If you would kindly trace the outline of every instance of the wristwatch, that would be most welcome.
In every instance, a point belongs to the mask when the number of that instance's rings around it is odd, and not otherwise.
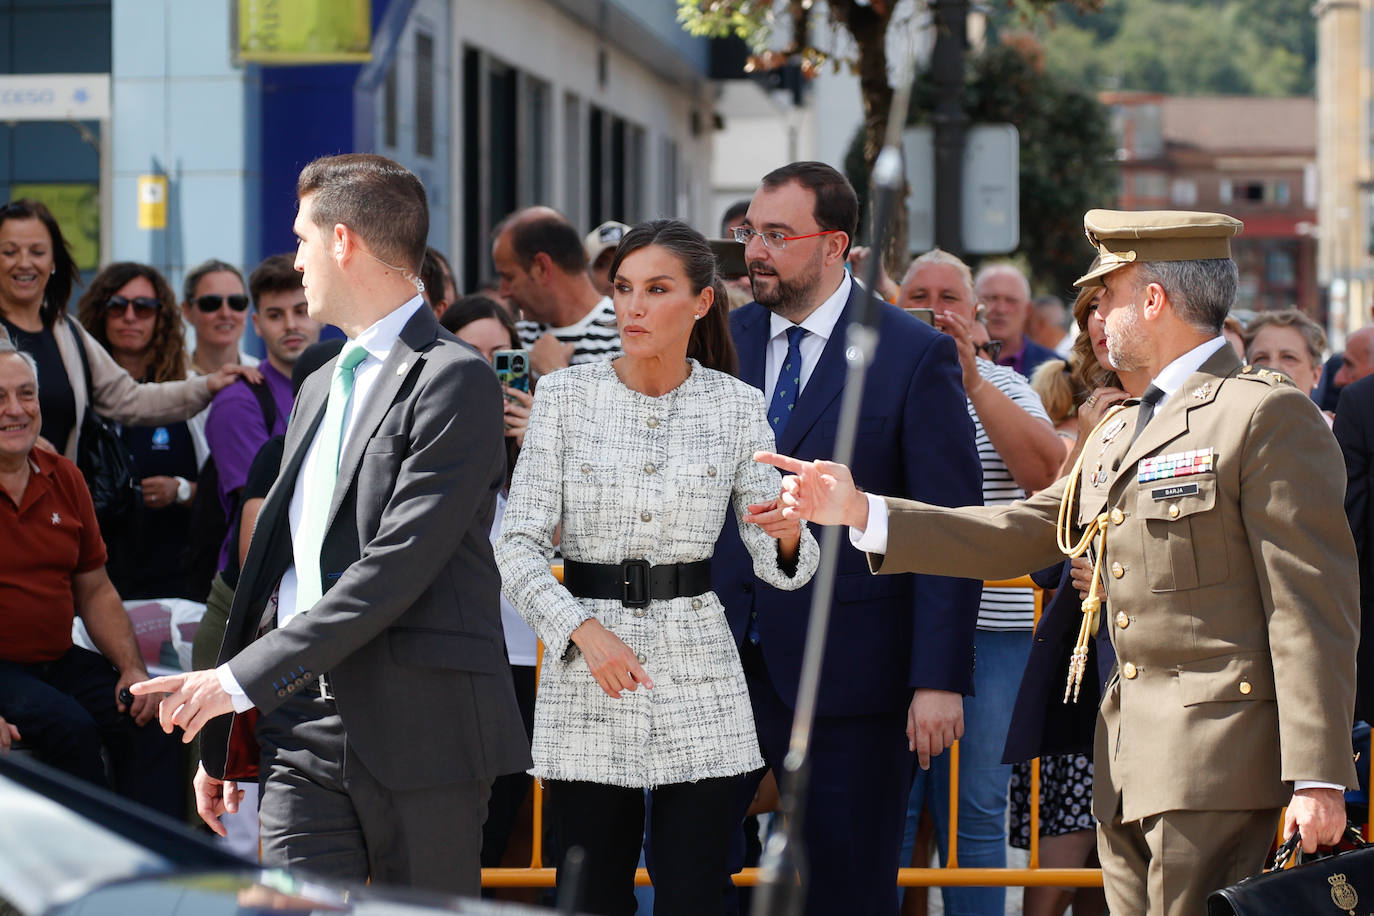
[[[174,478],[177,482],[176,501],[179,504],[186,504],[191,500],[192,494],[191,482],[182,477],[178,476]]]

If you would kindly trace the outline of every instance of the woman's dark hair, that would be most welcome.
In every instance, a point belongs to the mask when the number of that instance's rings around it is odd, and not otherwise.
[[[187,273],[183,282],[183,303],[191,304],[196,296],[196,291],[201,280],[212,273],[224,272],[231,273],[237,277],[247,291],[247,286],[242,273],[237,267],[224,261],[212,258],[199,264]]]
[[[36,219],[43,223],[50,237],[54,269],[46,281],[43,304],[40,309],[40,317],[45,327],[51,327],[64,312],[73,287],[79,282],[79,271],[56,219],[46,206],[37,200],[22,198],[10,202],[0,208],[0,225],[11,219]]]
[[[635,251],[652,246],[661,247],[675,256],[682,266],[694,295],[709,287],[714,293],[713,302],[704,316],[696,322],[688,342],[687,356],[696,360],[706,367],[734,375],[738,375],[738,360],[728,326],[727,313],[729,309],[728,299],[722,295],[718,280],[716,259],[705,237],[682,221],[675,219],[655,219],[638,224],[625,234],[617,248],[609,269],[609,275],[614,279],[624,258]]]
[[[475,321],[488,318],[493,318],[501,322],[508,332],[511,342],[511,349],[523,349],[518,331],[508,311],[492,298],[478,294],[472,294],[462,297],[447,307],[440,319],[441,326],[456,335],[461,328]]]
[[[187,369],[182,317],[172,287],[159,271],[148,265],[131,262],[115,262],[105,267],[93,280],[78,302],[78,319],[85,329],[108,351],[110,346],[106,331],[105,308],[108,301],[119,289],[137,277],[144,277],[152,285],[159,308],[147,355],[148,380],[159,382],[181,380],[187,378]]]

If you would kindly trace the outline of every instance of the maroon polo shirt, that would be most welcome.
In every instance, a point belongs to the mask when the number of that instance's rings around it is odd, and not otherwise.
[[[73,575],[97,569],[106,563],[106,552],[88,489],[78,468],[68,459],[35,447],[30,454],[32,474],[18,506],[6,491],[0,488],[0,660],[27,664],[55,660],[71,648],[74,613]]]

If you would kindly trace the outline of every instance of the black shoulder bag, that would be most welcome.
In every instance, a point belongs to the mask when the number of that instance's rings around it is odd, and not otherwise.
[[[90,365],[81,329],[71,317],[67,315],[66,320],[75,338],[82,365],[86,385],[87,403],[80,427],[76,462],[87,483],[102,530],[106,524],[120,520],[133,511],[141,502],[141,487],[133,455],[120,437],[114,424],[96,413],[93,405],[94,393]]]

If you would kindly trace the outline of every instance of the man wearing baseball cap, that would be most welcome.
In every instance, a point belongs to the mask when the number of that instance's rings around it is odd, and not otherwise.
[[[1343,788],[1356,785],[1350,739],[1359,612],[1355,548],[1342,511],[1345,474],[1340,452],[1315,404],[1279,372],[1243,365],[1220,333],[1239,280],[1229,244],[1243,224],[1221,213],[1089,211],[1083,222],[1097,259],[1078,285],[1103,285],[1098,313],[1105,320],[1109,357],[1117,369],[1147,371],[1153,382],[1142,398],[1109,413],[1089,436],[1074,471],[1053,486],[1009,507],[950,509],[859,493],[843,466],[768,455],[761,458],[795,475],[784,480],[784,510],[820,523],[844,523],[876,573],[917,572],[990,579],[1013,577],[1085,550],[1097,571],[1079,643],[1105,628],[1117,653],[1117,667],[1105,686],[1096,725],[1094,804],[1108,903],[1112,914],[1202,914],[1208,893],[1259,871],[1285,804],[1284,835],[1300,829],[1305,850],[1338,841],[1345,827]],[[1071,666],[1065,702],[1072,702],[1075,673]]]
[[[631,228],[623,223],[613,220],[602,223],[586,235],[583,243],[588,265],[588,273],[592,284],[601,295],[609,297],[612,293],[612,284],[608,272],[614,253],[625,233]]]

